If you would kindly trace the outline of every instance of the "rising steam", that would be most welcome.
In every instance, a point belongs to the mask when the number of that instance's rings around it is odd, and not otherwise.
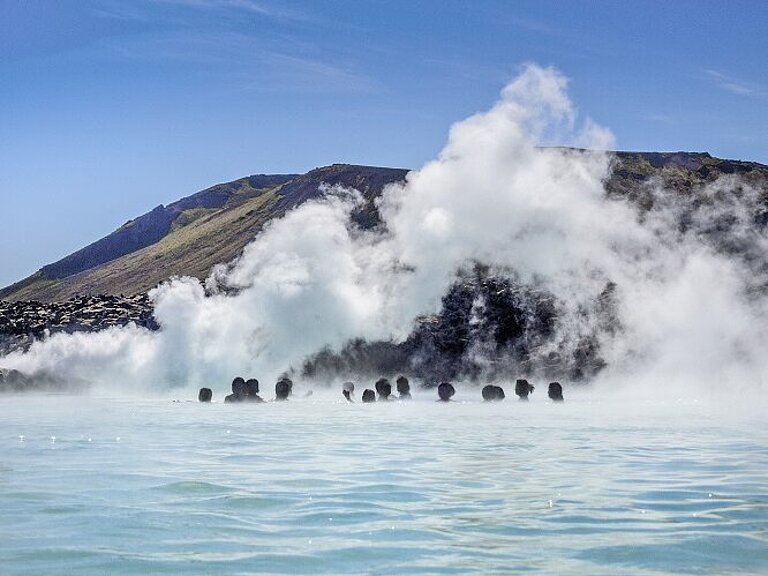
[[[625,200],[608,200],[603,185],[611,166],[611,133],[589,121],[578,125],[576,112],[566,93],[566,80],[557,70],[530,65],[502,91],[501,98],[492,108],[451,126],[447,144],[436,159],[386,190],[377,205],[386,231],[362,231],[351,224],[350,215],[362,200],[354,190],[329,189],[321,200],[307,202],[266,227],[235,262],[217,267],[203,288],[196,279],[176,278],[159,286],[151,293],[161,330],[155,333],[132,327],[90,334],[56,335],[2,361],[24,372],[51,372],[67,378],[118,386],[213,385],[223,389],[235,374],[256,375],[266,382],[323,347],[339,348],[352,338],[381,340],[405,338],[418,315],[436,312],[459,267],[478,261],[501,270],[513,270],[522,282],[552,292],[563,304],[558,343],[591,327],[583,312],[610,282],[616,284],[618,330],[597,334],[607,365],[598,380],[660,386],[741,384],[764,387],[768,373],[768,360],[761,348],[766,339],[766,238],[753,230],[745,206],[756,199],[754,190],[732,195],[728,183],[717,183],[706,193],[726,200],[695,208],[677,203],[663,190],[649,190],[659,198],[651,211],[643,214]],[[589,148],[589,152],[539,146],[554,143]],[[725,233],[716,223],[725,209],[731,226]],[[737,246],[725,251],[721,232]]]

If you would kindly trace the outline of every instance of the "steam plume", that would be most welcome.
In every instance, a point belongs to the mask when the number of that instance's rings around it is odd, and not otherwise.
[[[167,384],[197,386],[228,382],[236,374],[256,375],[266,381],[325,345],[335,349],[354,337],[378,340],[405,338],[416,316],[437,311],[441,297],[461,266],[473,261],[516,271],[523,282],[547,289],[564,303],[559,342],[586,329],[583,311],[610,281],[616,284],[620,332],[600,335],[608,368],[600,377],[603,382],[657,383],[666,387],[688,385],[716,387],[725,382],[765,387],[768,365],[759,345],[766,338],[765,237],[750,230],[748,204],[756,192],[747,190],[737,197],[714,185],[711,195],[729,199],[717,208],[693,210],[660,202],[646,215],[624,200],[607,199],[603,184],[610,168],[611,133],[588,120],[580,124],[566,92],[567,81],[557,70],[529,65],[503,91],[494,107],[451,126],[447,143],[436,159],[384,191],[378,207],[387,232],[365,232],[351,225],[349,215],[362,200],[354,190],[331,189],[320,200],[308,202],[267,226],[236,262],[215,269],[204,288],[195,279],[175,278],[151,292],[161,330],[154,334],[137,328],[113,329],[90,335],[57,335],[3,361],[7,365],[27,372],[54,371],[67,377],[126,386]],[[718,219],[717,209],[741,215],[726,233],[749,258],[740,258],[719,248],[723,243],[702,231]],[[551,143],[579,146],[591,151],[539,147]],[[687,231],[679,227],[683,212],[691,225]],[[661,199],[670,197],[664,190],[650,190]]]

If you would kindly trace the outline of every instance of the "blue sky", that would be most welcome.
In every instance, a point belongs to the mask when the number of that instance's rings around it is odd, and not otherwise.
[[[527,62],[555,66],[570,78],[569,93],[582,114],[613,130],[619,149],[707,151],[717,156],[768,163],[768,3],[757,1],[471,1],[329,0],[325,1],[215,0],[0,0],[0,199],[4,218],[0,230],[0,285],[6,285],[109,233],[128,219],[213,184],[254,173],[299,172],[336,162],[417,168],[440,151],[451,123],[492,105],[504,84]]]

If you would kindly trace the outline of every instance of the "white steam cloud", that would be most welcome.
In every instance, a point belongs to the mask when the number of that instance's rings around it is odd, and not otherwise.
[[[269,384],[285,369],[325,346],[339,347],[351,338],[398,339],[408,334],[417,315],[434,312],[459,267],[473,260],[516,270],[522,280],[544,286],[567,304],[562,330],[582,331],[578,309],[592,300],[610,280],[616,283],[622,331],[602,344],[608,365],[599,380],[659,387],[743,385],[765,389],[768,365],[761,343],[766,341],[766,299],[747,263],[716,251],[695,233],[679,231],[676,208],[662,202],[641,221],[635,208],[622,200],[607,200],[603,184],[610,168],[611,133],[588,120],[580,124],[566,92],[566,80],[557,70],[530,65],[502,91],[501,98],[491,109],[455,124],[438,158],[408,175],[406,182],[388,187],[378,204],[387,232],[362,232],[351,225],[349,215],[362,200],[354,190],[327,190],[324,199],[304,204],[266,227],[233,265],[218,267],[207,281],[208,297],[197,280],[179,278],[163,284],[151,293],[161,330],[154,333],[133,327],[107,330],[96,334],[56,335],[2,361],[6,365],[26,372],[49,371],[69,378],[130,387],[168,385],[225,387],[234,375],[254,375]],[[765,237],[755,237],[743,213],[742,239],[768,248]],[[538,146],[545,142],[589,148],[589,152]],[[698,229],[717,215],[702,210]],[[737,215],[742,202],[730,206]],[[218,289],[236,287],[236,294]]]

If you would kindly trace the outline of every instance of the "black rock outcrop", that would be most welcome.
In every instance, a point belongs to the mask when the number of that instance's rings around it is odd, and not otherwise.
[[[300,369],[303,378],[327,381],[340,377],[348,378],[407,372],[429,387],[438,385],[441,381],[460,380],[480,383],[504,380],[521,373],[566,379],[572,382],[588,381],[606,366],[600,353],[599,336],[619,329],[614,296],[615,286],[609,284],[595,297],[591,307],[582,311],[592,330],[566,338],[560,327],[563,304],[543,288],[522,284],[511,270],[494,270],[478,264],[469,269],[461,271],[444,296],[438,313],[416,319],[409,336],[402,342],[353,340],[337,351],[326,348],[306,359]]]
[[[146,293],[128,297],[105,295],[77,297],[60,303],[47,303],[36,301],[0,301],[0,357],[16,350],[26,351],[32,343],[57,333],[92,332],[115,326],[124,326],[132,322],[139,326],[152,330],[160,328],[154,318],[151,303]]]

